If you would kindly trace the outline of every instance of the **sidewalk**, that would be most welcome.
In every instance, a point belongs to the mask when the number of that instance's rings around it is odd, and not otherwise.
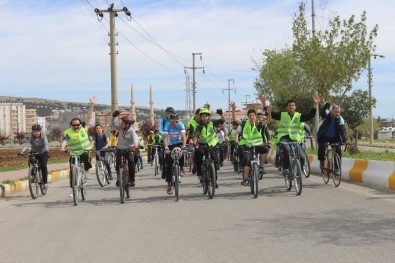
[[[25,169],[17,170],[13,171],[5,172],[1,172],[0,175],[0,183],[7,179],[12,180],[18,180],[28,175],[28,168]],[[69,169],[69,164],[67,163],[62,163],[60,164],[49,164],[47,165],[48,169],[48,173],[51,173],[51,171],[55,171]]]

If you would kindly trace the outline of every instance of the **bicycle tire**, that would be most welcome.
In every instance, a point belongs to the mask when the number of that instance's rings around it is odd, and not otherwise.
[[[43,187],[45,186],[43,182],[43,178],[42,174],[41,169],[38,169],[38,181],[41,193],[43,194],[41,195],[46,195],[47,193],[47,188]]]
[[[108,170],[106,166],[104,166],[105,179],[107,184],[110,184],[112,179],[110,179]]]
[[[73,167],[72,170],[72,184],[73,200],[74,206],[78,206],[79,196],[78,181],[79,171],[77,167]]]
[[[292,163],[292,170],[294,183],[294,187],[297,195],[300,195],[302,192],[302,173],[301,169],[300,162],[298,159],[294,159]]]
[[[253,194],[254,198],[257,198],[258,196],[258,186],[259,178],[258,180],[259,175],[259,171],[258,166],[255,162],[251,168],[250,175],[251,173],[250,183],[251,193]]]
[[[310,163],[308,157],[309,156],[305,153],[304,152],[305,156],[305,161],[303,166],[302,171],[305,177],[305,178],[309,178],[310,176],[311,171],[310,168]]]
[[[177,202],[179,198],[179,167],[176,163],[174,166],[173,174],[174,178],[173,185],[174,183],[174,191],[176,199]]]
[[[156,177],[159,173],[158,157],[158,156],[156,153],[154,156],[154,163],[155,171],[155,175]]]
[[[99,160],[96,163],[96,175],[98,182],[101,187],[104,187],[105,185],[105,180],[104,165],[103,161]]]
[[[87,194],[87,180],[84,174],[81,169],[80,183],[81,195],[82,200],[86,200]]]
[[[287,191],[290,191],[292,187],[292,182],[291,175],[288,173],[283,175],[284,177],[286,188]]]
[[[337,187],[340,185],[342,176],[341,160],[339,155],[335,152],[334,151],[333,172],[332,177],[335,187]],[[335,168],[337,165],[337,169],[335,169]],[[337,174],[335,171],[337,170]]]
[[[192,154],[190,152],[188,155],[189,160],[188,164],[189,168],[189,172],[192,172],[192,162],[193,162],[192,158]]]
[[[130,171],[128,171],[128,175],[127,176],[125,172],[124,175],[124,180],[123,178],[125,192],[126,194],[126,199],[129,199],[130,197],[130,187],[129,183]]]
[[[122,205],[125,201],[125,194],[124,181],[123,183],[124,177],[124,170],[121,166],[119,169],[118,178],[120,194],[120,202]]]
[[[332,167],[332,155],[331,151],[333,150],[329,150],[326,155],[326,157],[324,163],[324,168],[322,173],[324,182],[326,185],[329,181]]]
[[[283,154],[284,153],[280,152],[278,163],[278,167],[277,167],[279,171],[282,171],[283,169],[283,157],[284,159]]]
[[[202,166],[202,177],[201,179],[203,191],[203,195],[206,195],[208,191],[207,183],[207,179],[206,179],[208,176],[208,167],[207,169],[208,164],[206,162],[208,161],[205,161]]]
[[[214,195],[215,197],[216,179],[216,172],[215,165],[212,163],[210,163],[207,175],[208,175],[207,180],[208,178],[207,183],[208,193],[209,199],[213,199]]]
[[[39,188],[37,181],[37,168],[33,166],[31,166],[29,167],[28,176],[28,181],[30,194],[32,198],[32,199],[36,199],[38,196],[38,186]],[[33,173],[36,173],[36,175],[31,174]]]

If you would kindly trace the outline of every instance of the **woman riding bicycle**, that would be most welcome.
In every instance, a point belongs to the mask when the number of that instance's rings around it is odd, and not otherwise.
[[[42,127],[38,124],[34,124],[32,127],[32,135],[27,142],[20,151],[17,155],[22,155],[31,146],[31,153],[38,153],[34,157],[30,155],[29,162],[29,167],[32,162],[35,157],[39,164],[42,174],[43,178],[44,188],[48,188],[48,184],[47,180],[48,174],[47,164],[49,156],[49,150],[48,141],[46,135],[42,133]]]
[[[96,151],[96,161],[100,160],[99,159],[99,155],[102,156],[107,169],[110,180],[112,178],[112,174],[110,165],[108,161],[108,157],[109,153],[108,151],[102,151],[108,149],[110,145],[109,138],[107,134],[103,132],[103,128],[100,124],[96,124],[95,128],[96,134],[92,137],[92,141],[95,147]]]

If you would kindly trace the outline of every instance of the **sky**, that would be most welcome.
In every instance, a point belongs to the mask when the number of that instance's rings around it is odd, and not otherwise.
[[[154,108],[163,109],[171,105],[177,110],[193,109],[193,97],[187,94],[187,83],[192,83],[192,53],[202,53],[195,56],[196,107],[200,107],[207,101],[215,108],[228,108],[228,101],[235,101],[240,109],[243,103],[256,101],[256,91],[252,84],[259,74],[253,61],[262,62],[261,51],[288,48],[292,43],[292,16],[297,12],[300,1],[290,0],[162,0],[155,1],[137,0],[0,0],[0,96],[33,97],[75,102],[88,102],[90,96],[96,96],[99,104],[111,104],[111,87],[109,34],[109,17],[107,12],[100,22],[93,9],[105,10],[112,1],[116,9],[127,7],[131,12],[132,21],[121,11],[115,19],[117,35],[117,75],[118,105],[130,107],[130,91],[133,84],[135,95],[135,105],[149,107],[149,87],[153,86]],[[367,11],[367,29],[372,29],[375,24],[379,24],[379,34],[375,41],[377,48],[375,53],[386,57],[372,59],[373,77],[372,95],[378,100],[372,115],[384,118],[395,116],[395,37],[394,17],[395,2],[391,0],[315,0],[316,30],[326,30],[329,19],[339,15],[343,20],[354,14],[358,19],[363,11]],[[359,81],[354,83],[354,89],[368,90],[367,70],[363,70]],[[308,25],[311,29],[311,1],[306,1]]]

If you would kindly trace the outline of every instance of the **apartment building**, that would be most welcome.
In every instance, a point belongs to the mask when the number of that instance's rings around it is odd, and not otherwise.
[[[7,135],[12,134],[19,132],[26,132],[26,110],[25,106],[21,103],[0,103],[0,132]]]

